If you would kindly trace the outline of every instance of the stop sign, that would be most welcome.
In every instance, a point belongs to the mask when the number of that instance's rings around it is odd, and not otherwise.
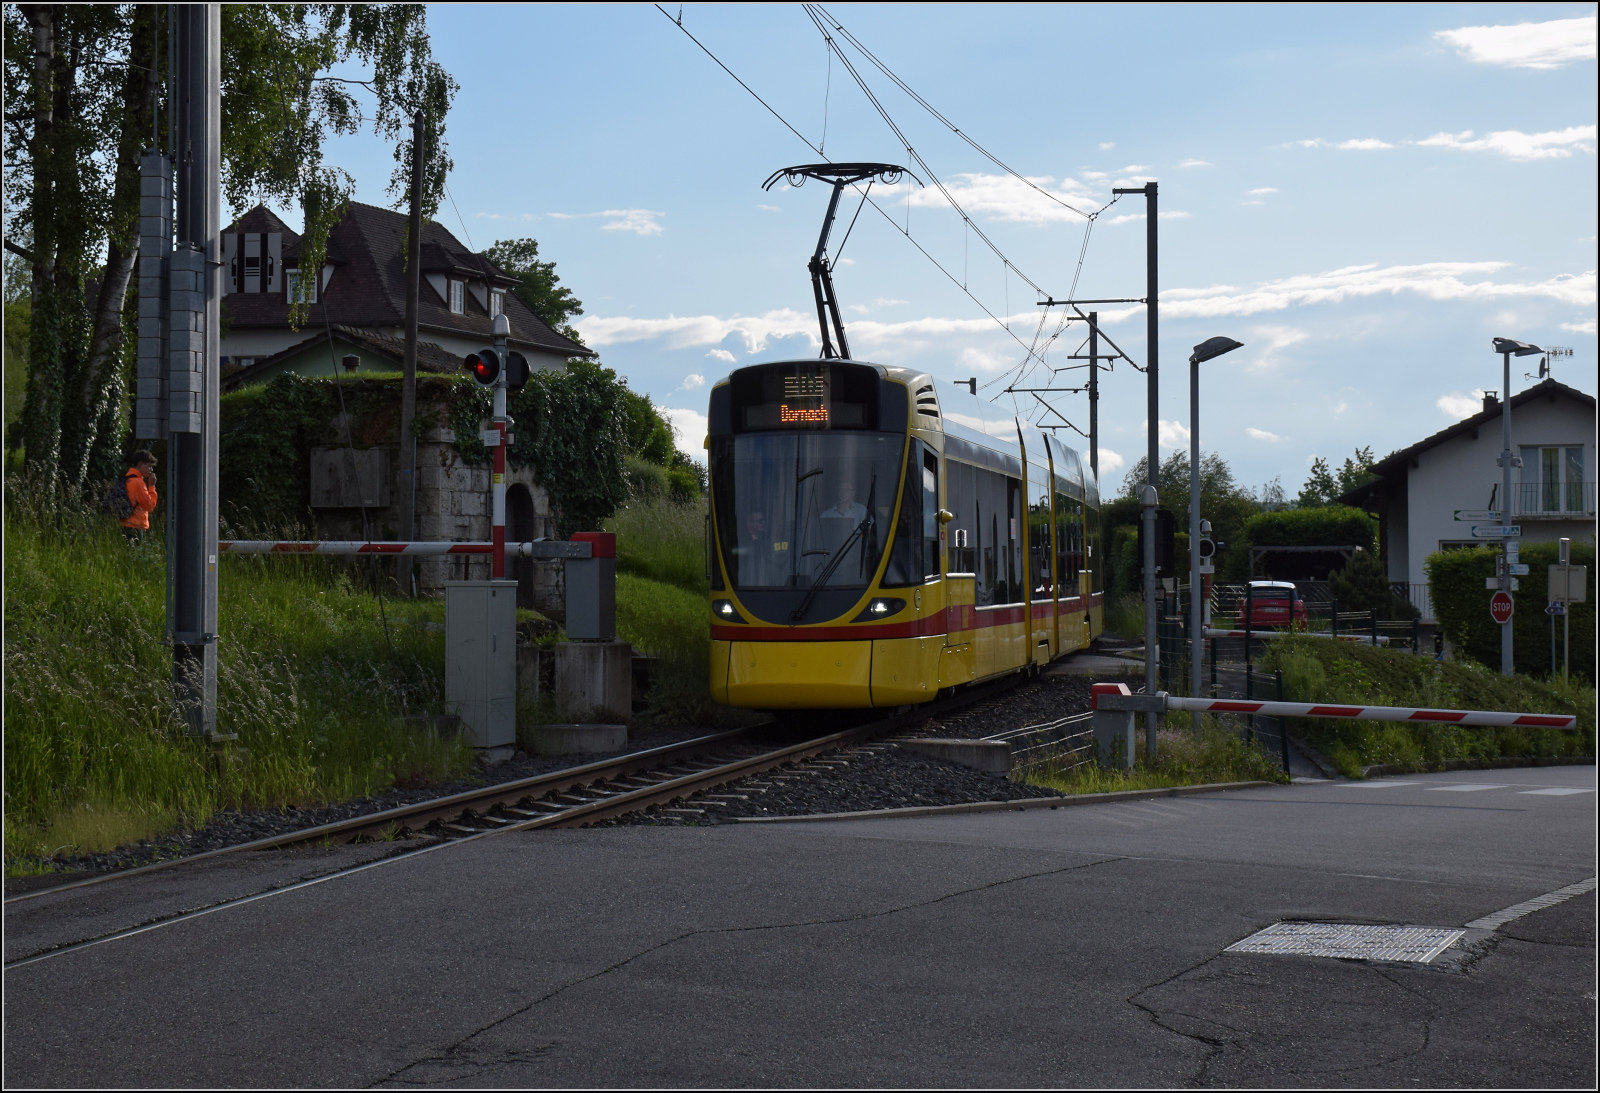
[[[1505,591],[1496,591],[1489,602],[1491,615],[1495,622],[1501,624],[1507,623],[1511,619],[1514,609],[1513,597]]]

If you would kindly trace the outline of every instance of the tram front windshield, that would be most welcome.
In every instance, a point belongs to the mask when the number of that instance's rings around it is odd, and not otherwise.
[[[900,479],[904,438],[901,434],[828,432],[750,435],[719,438],[714,442],[712,471],[720,541],[729,578],[736,589],[827,588],[865,587],[875,575],[889,532]]]

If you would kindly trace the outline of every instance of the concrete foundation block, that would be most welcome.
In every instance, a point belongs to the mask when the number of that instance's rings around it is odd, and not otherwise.
[[[532,731],[535,751],[542,756],[618,752],[626,746],[626,726],[622,724],[552,724],[536,726]]]
[[[901,748],[941,760],[954,763],[987,773],[1007,773],[1012,769],[1013,756],[1010,744],[1004,741],[957,739],[925,738],[914,740],[897,742]]]
[[[589,717],[611,722],[626,721],[632,713],[632,648],[626,641],[594,641],[589,642],[562,642],[555,645],[555,695],[557,706],[570,716]]]

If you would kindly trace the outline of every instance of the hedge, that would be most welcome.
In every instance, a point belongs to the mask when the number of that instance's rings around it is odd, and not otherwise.
[[[1433,609],[1443,632],[1460,654],[1497,670],[1500,665],[1500,626],[1492,620],[1488,607],[1493,591],[1485,587],[1485,579],[1495,576],[1496,546],[1431,553],[1426,562]],[[1558,545],[1554,542],[1524,544],[1519,559],[1529,566],[1529,575],[1517,578],[1521,589],[1513,594],[1517,607],[1512,620],[1515,669],[1520,673],[1544,677],[1551,671],[1551,618],[1545,612],[1548,588],[1548,565],[1557,562]],[[1570,605],[1570,667],[1573,675],[1593,680],[1595,663],[1595,614],[1593,581],[1596,551],[1593,543],[1573,542],[1571,549],[1572,564],[1588,566],[1590,585],[1587,601]],[[1557,664],[1559,668],[1563,628],[1559,617],[1555,622]]]
[[[1370,551],[1375,548],[1377,528],[1376,520],[1361,510],[1350,506],[1331,505],[1317,508],[1286,510],[1260,513],[1247,519],[1243,526],[1243,535],[1250,546],[1300,546],[1345,545],[1358,546]]]

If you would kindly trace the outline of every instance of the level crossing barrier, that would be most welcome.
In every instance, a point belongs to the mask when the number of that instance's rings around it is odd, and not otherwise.
[[[237,554],[302,553],[344,555],[366,554],[391,555],[485,555],[493,553],[493,542],[317,541],[223,541],[218,544],[220,552]],[[593,557],[593,543],[585,541],[535,540],[527,542],[505,544],[506,553],[511,556],[553,559],[588,559]]]
[[[1575,731],[1578,719],[1573,715],[1474,710],[1459,710],[1240,699],[1221,699],[1175,696],[1162,691],[1154,694],[1133,694],[1125,684],[1099,683],[1092,685],[1091,702],[1096,740],[1102,764],[1110,765],[1120,757],[1122,769],[1131,769],[1134,761],[1135,714],[1179,712],[1343,719],[1484,726],[1545,728]]]

